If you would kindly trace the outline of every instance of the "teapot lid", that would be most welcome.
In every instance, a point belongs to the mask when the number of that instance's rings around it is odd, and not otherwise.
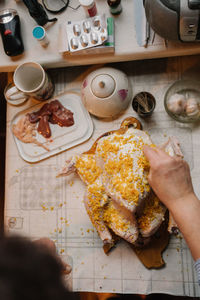
[[[93,93],[96,97],[102,98],[106,98],[108,97],[114,92],[115,88],[115,81],[112,76],[111,76],[107,74],[99,74],[101,75],[97,75],[92,81],[91,85],[91,89]]]

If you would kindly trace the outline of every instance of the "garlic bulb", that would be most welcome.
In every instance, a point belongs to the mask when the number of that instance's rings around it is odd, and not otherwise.
[[[199,115],[200,113],[199,105],[196,99],[194,98],[189,98],[186,103],[185,111],[186,111],[187,116],[191,117],[195,117]]]
[[[186,101],[185,96],[181,94],[176,93],[172,95],[169,99],[167,103],[168,110],[175,114],[182,114],[184,112],[186,105]]]

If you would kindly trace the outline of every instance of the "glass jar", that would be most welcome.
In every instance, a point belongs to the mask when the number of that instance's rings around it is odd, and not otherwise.
[[[171,85],[167,91],[164,97],[164,104],[166,112],[175,120],[182,123],[192,123],[200,120],[200,82],[196,81],[188,80],[180,80]]]
[[[110,8],[110,13],[114,15],[117,15],[121,13],[122,11],[121,0],[107,0],[107,2]]]

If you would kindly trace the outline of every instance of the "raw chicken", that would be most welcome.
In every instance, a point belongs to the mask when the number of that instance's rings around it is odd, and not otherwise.
[[[49,151],[49,150],[45,145],[41,143],[35,138],[36,134],[36,124],[32,124],[29,119],[29,117],[28,115],[24,115],[16,124],[13,125],[12,130],[13,134],[20,140],[25,143],[33,143],[39,146],[44,148],[45,150]]]
[[[43,116],[39,121],[38,127],[37,129],[38,133],[42,134],[45,138],[50,138],[51,136],[51,131],[48,120],[49,120],[49,116],[47,115]]]
[[[152,236],[158,229],[163,221],[164,221],[165,211],[166,213],[166,208],[152,192],[152,194],[149,198],[147,202],[146,200],[145,203],[143,211],[141,215],[138,219],[138,224],[139,230],[141,234],[144,238]]]
[[[149,136],[143,131],[130,128],[122,135],[114,134],[101,138],[98,143],[96,151],[96,160],[97,164],[103,172],[102,176],[103,176],[105,184],[105,191],[110,197],[120,205],[131,211],[133,213],[137,211],[140,207],[144,198],[148,196],[150,189],[147,179],[148,173],[148,164],[143,154],[143,144],[150,145],[152,144]]]
[[[114,245],[114,241],[111,233],[109,228],[117,235],[133,244],[138,237],[138,233],[136,221],[133,215],[129,212],[123,213],[123,210],[121,210],[113,203],[111,198],[106,194],[105,189],[103,183],[102,170],[96,165],[95,155],[91,154],[83,154],[79,156],[74,156],[69,160],[67,161],[65,166],[61,172],[58,176],[65,176],[77,171],[79,175],[83,181],[87,186],[86,193],[84,199],[84,203],[88,214],[92,222],[104,244],[109,250]]]
[[[100,237],[103,242],[103,247],[104,245],[105,249],[109,250],[113,247],[115,242],[114,241],[111,233],[106,225],[104,221],[103,210],[102,206],[101,205],[102,194],[101,185],[99,187],[96,183],[93,185],[89,185],[85,194],[84,199],[84,205],[92,223],[96,229]],[[95,194],[93,191],[94,187],[95,189]]]
[[[104,244],[109,245],[109,249],[114,245],[112,233],[124,239],[135,246],[139,246],[145,244],[153,234],[157,231],[164,219],[166,211],[166,208],[158,199],[151,190],[147,180],[149,171],[149,164],[143,153],[143,146],[148,145],[154,147],[148,134],[143,131],[136,129],[130,128],[122,133],[117,132],[100,138],[97,142],[95,150],[93,154],[84,154],[73,156],[66,164],[58,176],[64,176],[76,171],[87,186],[84,202],[87,212],[91,220]],[[182,156],[178,141],[175,137],[171,137],[162,147],[169,155],[177,155]]]

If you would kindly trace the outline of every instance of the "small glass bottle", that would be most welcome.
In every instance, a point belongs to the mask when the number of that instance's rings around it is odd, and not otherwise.
[[[110,13],[114,15],[117,15],[121,13],[122,11],[121,0],[107,0],[107,2],[110,8]]]
[[[85,10],[87,18],[88,17],[93,17],[97,14],[97,10],[95,0],[79,0],[80,4],[82,5]]]
[[[49,39],[47,37],[45,29],[41,26],[35,26],[33,29],[32,33],[34,38],[40,42],[40,43],[43,47],[47,47],[49,43]]]

